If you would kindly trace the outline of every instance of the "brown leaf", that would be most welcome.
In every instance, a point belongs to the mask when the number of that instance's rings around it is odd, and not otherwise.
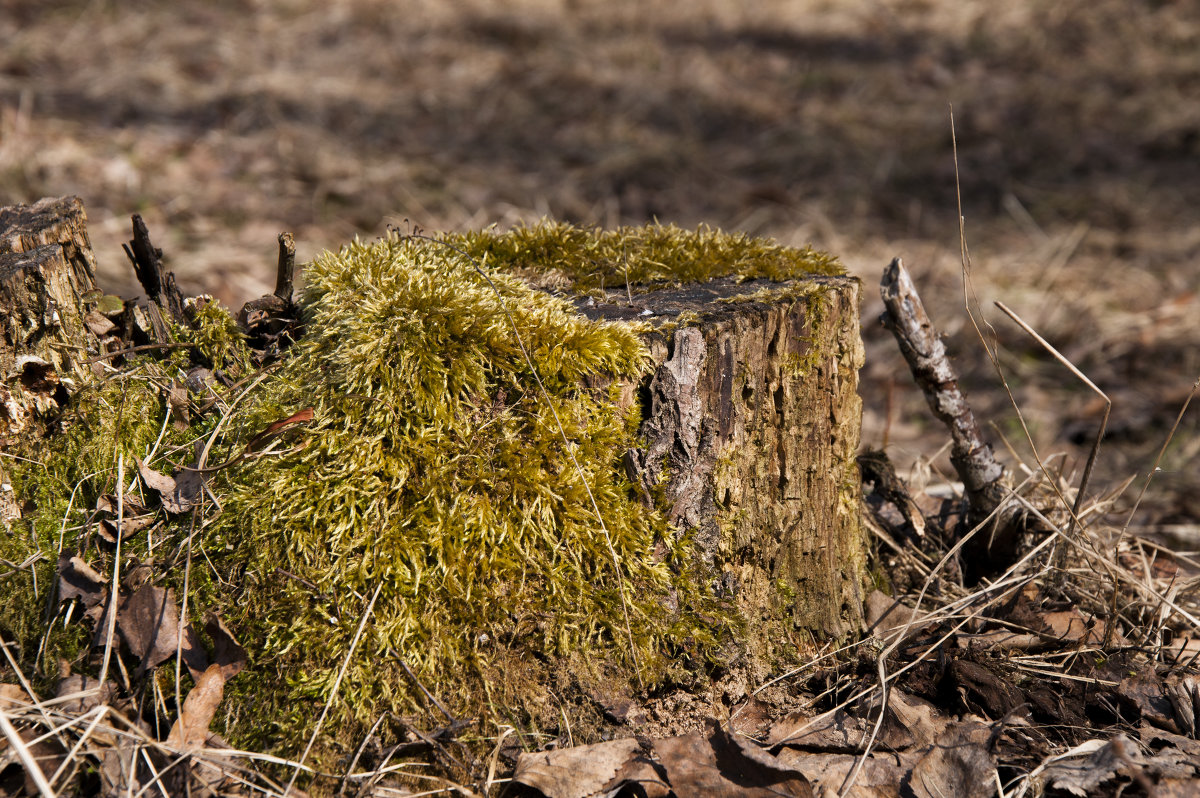
[[[812,788],[804,776],[764,750],[741,738],[728,734],[721,726],[713,726],[707,735],[697,733],[655,741],[653,745],[673,792],[680,798],[699,798],[703,796],[746,796],[750,798],[778,798],[782,796],[812,797]]]
[[[992,798],[995,794],[995,760],[986,748],[991,732],[990,725],[974,722],[965,722],[951,725],[937,742],[933,744],[913,768],[907,784],[916,798]]]
[[[209,613],[205,621],[204,630],[208,635],[213,644],[212,660],[204,647],[199,633],[194,626],[189,626],[185,633],[184,645],[182,650],[184,662],[195,679],[212,664],[220,665],[226,682],[243,670],[247,662],[246,651],[237,641],[221,619],[214,613]]]
[[[105,316],[93,310],[88,312],[84,318],[84,323],[93,334],[99,338],[109,334],[116,330],[116,325],[109,319]]]
[[[1057,789],[1066,790],[1076,795],[1088,795],[1102,783],[1116,775],[1118,770],[1126,768],[1129,762],[1129,750],[1136,752],[1136,747],[1123,735],[1118,735],[1108,742],[1097,739],[1087,741],[1059,756],[1044,769],[1044,781]]]
[[[897,753],[889,752],[867,757],[850,791],[842,793],[842,789],[847,777],[860,758],[852,754],[822,754],[804,753],[785,747],[778,755],[779,761],[800,772],[812,783],[815,793],[822,795],[841,795],[845,798],[899,798],[901,784],[919,758],[915,753]]]
[[[868,630],[881,639],[891,639],[891,633],[907,628],[906,636],[911,636],[922,630],[921,618],[926,614],[916,611],[878,590],[874,590],[868,597],[864,607]]]
[[[1162,680],[1156,672],[1155,668],[1151,663],[1133,676],[1122,679],[1115,691],[1124,706],[1135,709],[1142,719],[1162,728],[1174,731],[1180,731],[1174,720],[1173,706]]]
[[[310,407],[299,411],[288,418],[272,423],[264,430],[253,437],[246,445],[244,449],[245,453],[254,452],[261,448],[263,444],[280,433],[288,427],[293,425],[310,421],[314,418],[314,409]]]
[[[628,738],[590,745],[529,754],[523,753],[519,755],[513,781],[539,790],[549,798],[588,798],[605,793],[619,773],[635,759],[642,756],[640,745],[636,739]]]
[[[22,688],[16,685],[7,683],[0,683],[0,711],[11,711],[28,706],[30,703],[30,697]]]
[[[767,747],[772,748],[783,745],[793,748],[810,749],[829,752],[857,752],[862,750],[864,742],[871,733],[870,723],[848,715],[842,710],[827,716],[815,718],[798,712],[791,713],[772,726],[767,738]]]
[[[1010,680],[999,675],[985,665],[964,659],[953,661],[947,671],[954,689],[958,692],[962,700],[971,711],[994,718],[1001,718],[1026,703],[1023,694]]]
[[[190,413],[188,391],[187,385],[179,380],[174,380],[167,390],[167,401],[169,412],[176,430],[186,430],[190,424]]]
[[[205,670],[185,699],[180,715],[168,735],[166,744],[177,749],[194,749],[203,746],[208,736],[208,730],[223,695],[224,678],[220,666],[215,664]]]
[[[164,589],[152,584],[146,584],[121,604],[117,618],[117,625],[128,648],[141,659],[140,669],[144,671],[161,663],[174,655],[180,642],[179,615],[172,588]]]
[[[205,622],[205,629],[214,645],[213,657],[214,663],[220,666],[225,679],[229,680],[242,671],[247,663],[247,656],[245,648],[241,646],[219,616],[214,613],[209,613]]]
[[[116,684],[111,681],[105,681],[102,686],[97,679],[80,674],[72,674],[60,679],[56,687],[56,696],[59,700],[56,707],[60,711],[69,715],[78,716],[101,704],[112,704],[119,692]]]
[[[135,457],[141,478],[146,485],[158,493],[164,509],[171,514],[181,514],[199,504],[204,484],[204,473],[193,468],[186,468],[176,472],[172,478],[148,467],[141,459]]]
[[[88,564],[77,556],[60,555],[58,562],[58,587],[60,603],[78,598],[85,608],[92,608],[104,602],[107,596],[106,580]]]

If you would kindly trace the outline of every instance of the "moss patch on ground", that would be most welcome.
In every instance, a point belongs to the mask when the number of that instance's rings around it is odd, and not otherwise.
[[[378,732],[383,743],[400,737],[408,720],[426,728],[440,718],[424,691],[437,696],[456,716],[488,719],[534,733],[570,711],[560,701],[582,676],[606,690],[689,679],[697,664],[716,656],[736,613],[713,596],[687,549],[656,510],[646,508],[625,478],[619,458],[637,443],[638,412],[618,410],[616,380],[637,381],[649,366],[637,324],[585,320],[565,301],[530,286],[531,276],[564,275],[575,290],[628,284],[655,287],[732,275],[780,279],[841,270],[829,256],[736,235],[657,226],[602,232],[548,223],[505,233],[468,233],[437,242],[397,235],[323,255],[307,268],[303,298],[305,334],[283,361],[241,396],[245,382],[222,397],[228,418],[210,463],[233,457],[270,424],[311,408],[312,421],[293,426],[265,451],[210,476],[209,486],[222,505],[202,522],[201,560],[191,575],[191,617],[216,609],[250,651],[251,666],[229,685],[220,727],[236,744],[296,755],[335,683],[369,598],[380,588],[377,601],[336,695],[317,754],[327,764],[353,750],[376,718],[392,718]],[[207,307],[194,342],[213,363],[244,363],[228,319]],[[116,437],[128,455],[145,453],[147,432]],[[138,412],[141,423],[161,424],[162,403],[157,399]],[[176,437],[210,431],[213,415]],[[54,545],[41,527],[35,536],[43,550]],[[174,518],[173,527],[182,540],[188,524]],[[71,454],[54,441],[55,459]]]

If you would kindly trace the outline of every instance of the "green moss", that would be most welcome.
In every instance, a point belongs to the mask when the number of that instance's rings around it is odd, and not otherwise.
[[[199,297],[189,301],[189,308],[195,328],[177,330],[177,339],[194,345],[196,353],[214,369],[232,369],[239,372],[248,371],[251,360],[244,336],[229,312],[210,297]]]
[[[232,548],[229,558],[264,587],[244,595],[242,624],[260,641],[256,695],[277,695],[294,716],[273,728],[256,719],[236,731],[297,742],[307,733],[314,704],[326,698],[357,625],[364,597],[383,584],[372,622],[346,677],[335,714],[344,729],[361,728],[385,710],[419,711],[422,702],[401,661],[431,690],[464,714],[488,714],[479,702],[490,694],[497,708],[528,687],[531,673],[561,659],[592,651],[628,683],[662,681],[681,657],[702,658],[716,643],[712,622],[730,615],[707,592],[660,514],[644,509],[622,474],[618,459],[636,440],[637,416],[617,409],[616,389],[582,389],[591,377],[638,380],[649,364],[635,325],[586,321],[566,303],[505,274],[491,272],[498,294],[457,252],[435,243],[390,237],[373,245],[357,244],[318,259],[308,270],[305,297],[307,333],[284,366],[242,410],[234,421],[247,434],[309,406],[316,417],[297,437],[304,447],[283,457],[261,460],[230,477],[219,533]],[[532,371],[512,331],[515,324],[533,361]],[[603,527],[594,515],[589,490],[599,506]]]
[[[110,547],[85,524],[102,494],[116,492],[118,456],[125,453],[127,487],[135,475],[134,455],[145,457],[162,434],[160,449],[186,439],[186,434],[163,427],[164,405],[159,386],[170,380],[161,365],[144,361],[126,372],[81,388],[58,419],[52,434],[41,441],[28,441],[4,453],[3,466],[10,478],[14,494],[23,505],[23,517],[13,523],[12,532],[0,535],[0,559],[19,564],[39,556],[28,568],[12,570],[0,577],[0,629],[7,641],[16,643],[19,660],[32,676],[53,679],[58,674],[58,658],[64,658],[76,668],[82,663],[88,637],[81,626],[50,623],[44,614],[49,591],[53,588],[58,554],[79,554],[102,571],[111,568]],[[127,543],[127,554],[143,559],[147,555],[144,537]],[[40,649],[44,657],[39,661],[32,659]]]
[[[841,275],[846,272],[834,257],[811,248],[787,248],[771,240],[712,230],[703,226],[692,232],[670,225],[651,225],[603,231],[544,221],[536,225],[519,227],[504,234],[489,230],[447,236],[445,240],[458,246],[493,269],[540,275],[554,273],[575,291],[628,286],[633,290],[646,291],[680,284],[704,282],[721,277],[782,281],[809,274]]]

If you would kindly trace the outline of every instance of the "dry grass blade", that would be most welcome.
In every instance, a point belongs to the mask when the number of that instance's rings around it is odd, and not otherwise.
[[[1104,409],[1099,428],[1082,475],[1075,500],[1071,508],[1070,520],[1066,534],[1068,538],[1073,535],[1079,520],[1079,514],[1094,467],[1101,443],[1105,434],[1112,405],[1111,399],[1068,359],[1040,335],[1013,311],[1001,302],[997,301],[996,306],[1010,318],[1077,378],[1086,385],[1104,401]]]
[[[105,649],[99,676],[99,682],[102,686],[106,681],[111,658],[113,641],[119,605],[120,589],[120,578],[121,544],[123,536],[124,504],[124,452],[119,452],[118,457],[118,474],[117,493],[118,509],[116,545],[114,556],[113,575],[108,600],[108,607]]]
[[[43,798],[54,798],[56,794],[50,785],[40,767],[16,729],[11,723],[5,713],[0,713],[0,730],[17,756],[29,776],[34,782]]]
[[[340,685],[372,612],[384,584],[380,581],[364,612],[333,685],[330,695],[315,726],[312,734],[300,758],[295,764],[295,768],[289,781],[283,792],[284,797],[289,794],[321,730],[322,726],[332,704],[336,700]]]

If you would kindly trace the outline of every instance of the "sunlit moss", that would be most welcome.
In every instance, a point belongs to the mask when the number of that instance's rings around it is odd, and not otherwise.
[[[192,344],[202,360],[210,364],[213,369],[234,369],[238,371],[248,371],[251,360],[244,336],[229,312],[211,297],[198,297],[188,302],[193,327],[178,329],[179,340]]]
[[[651,225],[604,230],[581,228],[562,223],[545,221],[502,233],[490,230],[447,236],[447,240],[493,268],[542,275],[553,272],[561,275],[573,290],[629,287],[636,292],[727,277],[780,281],[811,274],[840,275],[846,272],[835,257],[815,249],[786,247],[772,240],[713,230],[703,226],[692,232],[670,225]]]

